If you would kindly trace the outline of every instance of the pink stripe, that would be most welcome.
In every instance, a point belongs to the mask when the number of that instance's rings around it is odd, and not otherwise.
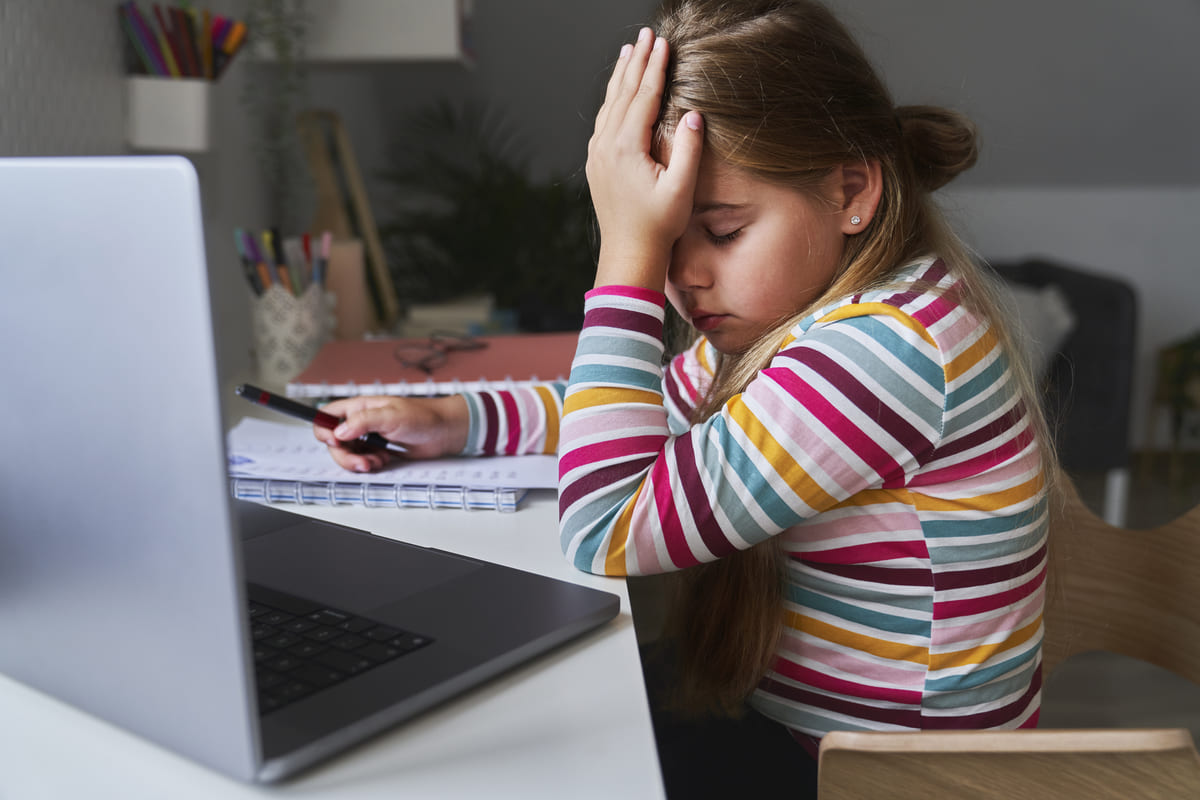
[[[505,454],[515,454],[518,449],[520,433],[520,422],[517,404],[510,391],[503,391],[498,393],[504,409],[508,431],[507,443],[505,449]]]
[[[852,653],[834,650],[821,644],[821,640],[790,630],[785,633],[781,649],[802,656],[809,661],[836,668],[843,672],[852,673],[876,684],[888,684],[893,687],[914,686],[913,691],[920,691],[927,676],[926,665],[912,664],[908,670],[896,667],[898,662],[881,662],[877,660],[861,658]],[[785,659],[781,658],[777,662],[776,669]],[[801,668],[799,664],[795,664],[796,669]]]
[[[857,513],[849,514],[838,513],[837,519],[823,520],[824,514],[804,523],[796,552],[807,552],[809,548],[824,549],[848,537],[870,533],[905,534],[914,539],[922,537],[920,522],[917,514],[910,510],[887,513],[874,512],[872,506],[854,507]]]
[[[853,697],[860,700],[899,703],[915,705],[920,703],[922,695],[920,690],[907,690],[890,686],[875,686],[832,677],[824,672],[793,664],[776,664],[777,672],[791,679],[815,689]]]
[[[666,458],[660,456],[650,470],[650,479],[661,525],[665,547],[672,562],[678,568],[688,567],[699,563],[686,541],[672,491],[672,482],[668,471]]]
[[[823,420],[832,434],[857,455],[882,478],[901,470],[899,466],[889,453],[839,411],[837,407],[823,396],[808,383],[789,371],[771,369],[772,377],[818,419]],[[888,436],[893,435],[893,431],[887,431]]]
[[[1017,457],[1033,440],[1032,430],[1026,429],[1022,433],[1006,442],[1000,443],[993,449],[965,461],[925,473],[922,479],[932,483],[947,483],[968,478],[989,471]]]
[[[804,560],[822,563],[855,564],[879,562],[908,558],[921,559],[927,562],[930,558],[924,541],[887,541],[804,553]]]
[[[1031,452],[1026,458],[1018,458],[984,472],[960,478],[954,482],[954,491],[956,496],[969,497],[987,493],[1002,488],[1009,488],[1016,484],[1029,479],[1021,475],[1028,472],[1035,466],[1035,454]],[[924,475],[919,475],[920,481],[914,480],[909,486],[913,488],[942,485],[939,481],[926,481]]]
[[[654,535],[658,522],[656,516],[655,504],[651,501],[654,496],[651,492],[643,490],[639,494],[630,518],[629,537],[633,543],[633,548],[637,555],[638,571],[642,574],[656,574],[664,571],[671,565],[662,563],[655,542]]]
[[[953,351],[965,342],[980,333],[979,320],[971,315],[964,313],[952,323],[939,331],[939,340],[943,342],[943,349]]]
[[[938,652],[961,649],[960,645],[964,643],[977,643],[1000,630],[1017,630],[1032,622],[1042,612],[1045,594],[1044,584],[1024,600],[1014,605],[1012,611],[1003,617],[989,619],[966,625],[935,625],[934,641]]]
[[[918,310],[911,316],[925,327],[929,328],[960,307],[945,296],[941,296],[922,308]]]
[[[513,393],[519,404],[521,436],[522,440],[519,446],[518,452],[545,452],[546,432],[545,418],[542,413],[545,407],[541,395],[534,389],[527,389]],[[531,448],[531,444],[536,444],[537,448]]]
[[[559,461],[559,470],[561,475],[565,475],[577,468],[593,466],[604,462],[627,459],[639,456],[656,455],[662,448],[668,436],[664,434],[627,437],[614,440],[608,440],[577,447],[561,455]]]
[[[933,609],[935,621],[989,612],[1021,601],[1041,589],[1045,578],[1045,570],[1040,570],[1034,579],[1021,586],[1009,590],[971,599],[935,602]]]
[[[640,287],[616,285],[607,285],[597,287],[585,293],[585,300],[607,296],[615,296],[631,298],[653,303],[665,308],[666,297],[663,292]]]

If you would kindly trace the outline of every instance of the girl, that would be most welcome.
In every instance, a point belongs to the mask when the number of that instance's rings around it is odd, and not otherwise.
[[[329,406],[347,421],[332,434],[317,430],[340,464],[355,469],[377,468],[386,456],[355,454],[338,445],[371,429],[408,446],[414,455],[538,451],[559,453],[561,544],[579,569],[618,576],[681,571],[678,706],[741,719],[726,741],[714,722],[686,740],[668,733],[675,717],[656,717],[668,790],[676,790],[674,754],[685,740],[681,794],[723,791],[721,765],[738,789],[774,768],[792,795],[816,773],[805,753],[829,729],[1017,728],[1037,724],[1050,450],[1038,404],[981,272],[940,218],[929,194],[975,161],[975,132],[966,119],[940,108],[895,107],[860,49],[826,9],[808,0],[680,0],[619,54],[589,146],[587,174],[602,238],[597,272],[569,385],[418,401],[366,397]],[[700,334],[693,345],[662,367],[666,301]]]

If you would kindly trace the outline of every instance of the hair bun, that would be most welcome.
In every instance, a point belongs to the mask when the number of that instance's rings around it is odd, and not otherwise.
[[[928,191],[936,190],[975,164],[978,156],[978,132],[973,122],[962,114],[936,106],[912,105],[896,107],[896,114],[905,147],[909,154],[918,183]]]

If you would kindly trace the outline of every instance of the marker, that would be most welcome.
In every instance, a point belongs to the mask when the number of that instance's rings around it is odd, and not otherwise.
[[[236,387],[235,392],[240,396],[250,401],[330,430],[335,428],[344,420],[305,404],[299,403],[249,384],[243,384]],[[406,453],[407,449],[400,445],[389,441],[376,432],[371,432],[358,437],[357,442],[372,449],[385,450],[396,453]]]

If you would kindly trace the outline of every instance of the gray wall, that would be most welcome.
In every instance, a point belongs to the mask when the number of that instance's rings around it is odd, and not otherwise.
[[[1028,0],[960,2],[949,0],[829,0],[859,36],[901,102],[936,102],[960,108],[977,119],[985,148],[979,166],[943,192],[945,205],[980,254],[995,259],[1042,255],[1128,278],[1139,289],[1143,310],[1138,346],[1144,358],[1137,394],[1139,423],[1145,410],[1153,352],[1199,327],[1194,305],[1200,280],[1192,234],[1200,209],[1200,4],[1194,0]],[[391,161],[390,136],[408,111],[440,96],[485,98],[519,124],[539,147],[535,169],[562,174],[582,169],[590,123],[617,50],[651,14],[654,0],[475,0],[475,66],[438,64],[319,67],[310,72],[311,105],[340,111],[352,136],[373,203],[384,205],[383,187],[374,176]],[[0,155],[106,154],[123,152],[123,101],[114,0],[0,0]],[[267,204],[249,149],[249,128],[238,98],[258,67],[242,59],[213,90],[215,141],[211,151],[193,158],[203,185],[210,262],[219,303],[221,355],[233,375],[249,368],[248,302],[230,237],[233,226],[266,226]],[[210,9],[239,12],[240,0],[212,0]]]

